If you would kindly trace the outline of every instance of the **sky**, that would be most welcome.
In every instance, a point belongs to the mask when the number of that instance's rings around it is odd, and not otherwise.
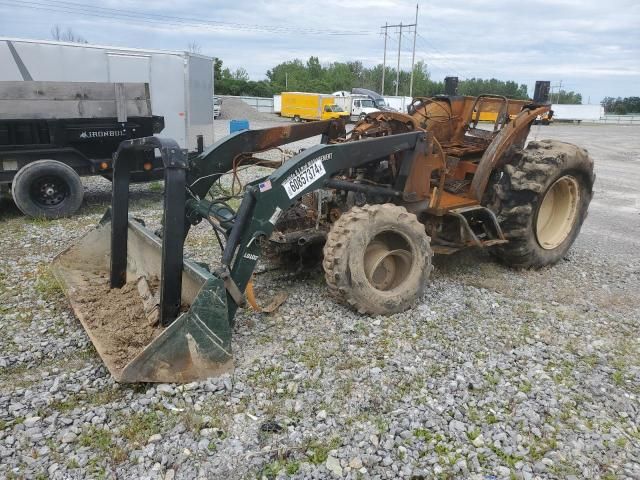
[[[305,60],[311,55],[318,56],[321,62],[360,60],[367,67],[383,62],[384,39],[380,26],[415,23],[416,2],[383,0],[334,0],[319,2],[300,0],[249,1],[161,0],[145,1],[123,0],[101,0],[98,4],[87,0],[0,0],[0,36],[51,40],[51,27],[70,28],[93,44],[168,50],[185,50],[192,41],[200,46],[202,54],[218,57],[231,69],[243,67],[254,80],[264,79],[267,70],[281,62],[299,58]],[[640,96],[640,1],[636,0],[431,0],[420,2],[416,46],[416,59],[426,63],[433,79],[440,80],[446,75],[514,80],[528,85],[532,95],[534,80],[550,80],[553,86],[582,93],[584,103],[598,103],[605,96]],[[401,68],[410,71],[413,33],[410,27],[402,35],[400,61]],[[396,66],[399,35],[397,28],[392,28],[387,39],[387,64]]]

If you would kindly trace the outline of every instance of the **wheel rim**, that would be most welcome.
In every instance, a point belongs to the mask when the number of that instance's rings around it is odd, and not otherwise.
[[[54,176],[46,176],[38,179],[32,183],[30,191],[32,200],[41,207],[48,208],[52,208],[57,206],[63,202],[69,195],[69,186],[61,179]]]
[[[554,249],[564,242],[570,234],[576,221],[580,197],[578,181],[575,177],[567,175],[557,179],[546,192],[538,211],[536,225],[536,234],[539,245],[545,249]]]
[[[411,270],[413,263],[414,256],[408,243],[402,236],[395,232],[387,231],[379,234],[371,241],[365,250],[364,255],[364,264],[365,276],[370,283],[376,290],[385,291],[393,290],[398,287],[405,281]]]

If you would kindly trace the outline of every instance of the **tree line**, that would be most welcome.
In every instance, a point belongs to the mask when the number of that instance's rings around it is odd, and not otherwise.
[[[383,68],[381,64],[371,67],[365,67],[360,61],[336,62],[322,65],[318,57],[312,56],[305,62],[299,59],[283,62],[268,70],[266,74],[266,80],[258,81],[249,80],[247,72],[242,68],[232,71],[228,68],[223,68],[223,61],[216,58],[214,66],[215,86],[216,94],[227,95],[270,96],[286,91],[294,91],[326,93],[342,90],[350,91],[354,87],[366,88],[379,92],[381,88]],[[478,95],[482,93],[501,95],[515,99],[524,99],[529,98],[526,85],[515,82],[492,79],[471,78],[459,81],[458,93],[462,95]],[[426,63],[418,61],[414,67],[413,96],[431,96],[444,93],[444,82],[431,79]],[[400,71],[399,75],[394,67],[386,67],[384,71],[385,87],[383,95],[395,95],[395,79],[399,76],[398,95],[409,96],[410,71]]]
[[[618,97],[617,98],[611,97],[606,97],[603,99],[602,104],[606,113],[611,113],[620,115],[631,114],[640,114],[640,97],[633,96],[624,98]]]
[[[559,90],[559,92],[552,92],[550,96],[551,96],[551,102],[557,104],[582,104],[582,95],[573,91]]]

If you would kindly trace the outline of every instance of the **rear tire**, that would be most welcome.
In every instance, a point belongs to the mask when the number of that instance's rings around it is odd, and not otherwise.
[[[422,296],[433,268],[431,264],[432,252],[424,227],[413,214],[407,212],[405,208],[391,204],[355,206],[339,218],[331,228],[323,251],[325,276],[330,292],[339,300],[361,313],[386,315],[407,310]]]
[[[18,171],[12,182],[12,196],[18,208],[27,216],[54,219],[68,216],[76,212],[82,204],[84,190],[79,175],[69,166],[61,162],[53,160],[38,160],[27,165]]]
[[[509,243],[494,247],[491,251],[502,262],[513,267],[526,268],[539,268],[556,263],[564,257],[578,235],[586,214],[593,194],[592,189],[595,178],[593,171],[593,162],[586,150],[564,142],[548,140],[530,142],[526,149],[512,148],[505,167],[494,175],[494,182],[487,190],[486,206],[494,211]]]

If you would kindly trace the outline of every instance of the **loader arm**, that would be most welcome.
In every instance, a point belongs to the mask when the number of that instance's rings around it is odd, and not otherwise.
[[[322,134],[322,144],[345,136],[345,128],[343,120],[330,120],[275,127],[266,129],[241,131],[223,138],[189,161],[189,169],[187,173],[187,185],[192,193],[201,199],[205,196],[216,181],[223,175],[232,170],[240,155],[261,152],[276,148],[282,145]],[[244,164],[253,163],[249,159]]]
[[[222,258],[224,268],[229,268],[231,278],[239,291],[244,292],[261,252],[261,242],[269,238],[281,213],[291,206],[304,194],[324,187],[330,183],[330,179],[339,172],[396,154],[405,153],[411,161],[419,154],[425,155],[427,143],[427,134],[421,131],[330,145],[317,145],[306,150],[291,159],[267,177],[247,186],[245,195],[240,206]],[[228,293],[228,317],[232,325],[238,303]]]

